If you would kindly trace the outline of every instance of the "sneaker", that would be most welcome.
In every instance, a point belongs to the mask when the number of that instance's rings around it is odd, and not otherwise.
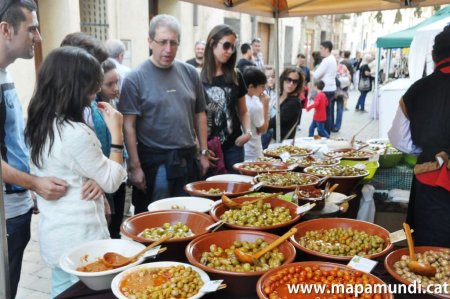
[[[361,112],[366,113],[368,113],[368,111],[363,109],[362,111],[361,109]]]
[[[331,133],[332,132],[336,133],[339,132],[339,129],[335,128],[331,129]]]

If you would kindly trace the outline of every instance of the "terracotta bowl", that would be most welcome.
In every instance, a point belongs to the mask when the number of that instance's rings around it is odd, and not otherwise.
[[[303,157],[298,160],[297,165],[299,168],[303,169],[310,166],[335,166],[339,164],[340,163],[340,159],[336,158],[331,158],[327,157],[323,158],[318,158],[314,156],[306,156],[308,157]],[[323,163],[322,160],[326,160],[330,162],[328,163]]]
[[[251,183],[241,182],[214,181],[213,181],[198,181],[185,185],[184,190],[192,196],[204,197],[215,200],[220,199],[223,194],[229,197],[235,197],[243,195],[249,193],[253,192],[251,189],[253,185]],[[220,189],[222,193],[215,195],[211,195],[205,192],[200,191],[203,190],[210,190],[211,188]]]
[[[265,273],[258,281],[256,287],[257,294],[260,299],[266,299],[270,298],[264,293],[264,287],[271,277],[277,274],[281,270],[290,267],[310,267],[317,266],[323,271],[329,271],[334,269],[355,271],[355,270],[347,266],[340,264],[325,262],[312,261],[310,262],[300,262],[284,265],[278,268],[272,269]],[[282,297],[287,299],[294,298],[298,298],[311,299],[320,298],[316,295],[323,295],[321,294],[292,294],[287,297]],[[374,275],[365,273],[367,275],[371,278],[375,280],[376,284],[386,284],[386,283]],[[382,299],[392,299],[395,297],[391,294],[382,294]]]
[[[355,149],[351,148],[343,148],[345,149],[341,149],[330,151],[324,154],[324,155],[332,158],[336,158],[339,157],[343,159],[357,161],[370,160],[368,159],[376,154],[374,151],[361,150],[356,153],[361,154],[356,157],[355,157],[351,155],[346,155],[346,153],[351,151]],[[337,154],[338,156],[335,155]]]
[[[311,186],[315,186],[319,180],[319,177],[314,175],[303,173],[283,172],[285,173],[278,173],[274,175],[286,175],[284,174],[295,175],[301,177],[309,178],[313,181],[312,182],[307,184],[301,185],[294,185],[284,186],[272,185],[267,183],[263,183],[263,190],[267,192],[281,192],[285,193],[293,191],[299,186],[304,187]],[[260,178],[261,180],[262,175],[259,175],[255,177],[255,182],[259,184]]]
[[[299,187],[299,192],[297,193],[298,199],[298,206],[303,205],[308,203],[312,204],[314,203],[315,205],[312,211],[316,211],[321,210],[325,207],[324,192],[323,190],[315,188],[316,187],[301,187],[300,189]],[[307,196],[304,192],[315,192],[319,195],[320,192],[320,196],[315,197],[311,196]]]
[[[233,164],[233,168],[241,173],[242,175],[255,176],[261,173],[265,173],[284,172],[293,170],[296,166],[297,165],[290,165],[281,163],[259,162],[244,162],[240,163]],[[271,169],[269,170],[262,170],[246,169],[243,167],[268,167]]]
[[[299,157],[304,156],[311,155],[313,151],[312,149],[304,147],[292,146],[290,145],[286,145],[282,144],[284,145],[277,146],[273,148],[269,148],[264,150],[263,152],[264,156],[273,157],[277,158],[281,156],[279,155],[284,152],[288,152],[291,156]],[[273,151],[279,150],[279,153]]]
[[[298,230],[296,234],[291,237],[291,241],[294,245],[297,248],[306,254],[318,257],[324,260],[331,260],[344,262],[346,261],[350,261],[353,256],[339,256],[326,254],[306,248],[300,245],[298,241],[301,237],[305,235],[307,231],[337,228],[341,227],[344,228],[351,228],[359,231],[363,231],[371,235],[377,235],[385,240],[385,248],[380,252],[375,254],[364,256],[367,258],[372,259],[381,257],[385,255],[393,249],[393,245],[390,241],[389,236],[389,232],[385,229],[377,225],[368,222],[345,218],[335,218],[331,219],[323,218],[319,218],[299,223],[295,226]]]
[[[263,201],[266,203],[270,203],[273,208],[280,206],[290,209],[291,220],[287,222],[280,224],[268,226],[260,227],[243,226],[232,224],[224,224],[228,227],[234,229],[249,230],[253,230],[266,231],[272,233],[283,233],[289,229],[292,226],[299,220],[301,215],[297,214],[296,210],[298,206],[293,203],[274,197]],[[211,208],[210,213],[212,217],[215,221],[219,221],[221,216],[230,209],[222,203],[216,205]],[[257,197],[246,197],[242,198],[236,198],[232,200],[238,203],[242,203],[256,198]]]
[[[402,283],[408,285],[412,284],[411,282],[402,277],[396,273],[394,265],[396,262],[400,260],[403,255],[409,255],[409,251],[408,248],[402,248],[394,251],[388,254],[384,262],[384,265],[386,269],[393,278]],[[416,253],[421,253],[432,250],[435,251],[442,251],[448,249],[443,247],[425,246],[415,246],[414,248]],[[450,298],[450,295],[440,294],[429,294],[439,298]]]
[[[356,187],[358,185],[363,182],[364,178],[370,173],[367,170],[366,173],[362,175],[350,176],[329,176],[331,177],[327,180],[331,185],[338,184],[340,185],[335,189],[335,192],[342,193],[347,195],[351,194]],[[304,172],[307,173],[310,168],[311,167],[304,168]],[[314,174],[315,176],[320,177],[325,177],[324,175],[316,174]]]
[[[161,254],[157,258],[157,260],[185,261],[184,254],[184,250],[186,246],[190,241],[199,236],[207,233],[206,227],[214,223],[213,219],[208,215],[204,213],[182,210],[162,210],[164,211],[147,212],[141,213],[131,217],[124,221],[121,226],[121,232],[127,237],[144,244],[148,244],[156,241],[138,236],[147,228],[160,227],[165,223],[169,223],[173,224],[180,222],[185,223],[192,231],[194,235],[189,237],[173,239],[163,243],[162,246],[167,247],[167,251]]]
[[[209,251],[210,245],[215,244],[223,248],[227,248],[231,246],[235,240],[253,242],[257,239],[260,238],[269,243],[273,242],[278,236],[266,232],[235,230],[226,230],[218,232],[206,234],[197,238],[190,242],[186,249],[186,255],[190,263],[208,273],[212,280],[219,279],[223,279],[227,286],[223,291],[227,292],[231,298],[236,298],[233,296],[246,296],[253,295],[255,291],[255,286],[259,277],[265,273],[265,271],[245,272],[233,272],[215,269],[204,265],[199,262],[203,252]],[[284,264],[291,263],[295,257],[295,248],[290,242],[285,241],[277,248],[284,254],[285,258]]]

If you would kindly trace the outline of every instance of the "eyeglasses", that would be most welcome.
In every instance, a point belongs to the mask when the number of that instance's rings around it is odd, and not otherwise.
[[[300,80],[298,79],[293,79],[289,77],[285,78],[284,81],[288,83],[292,83],[296,85],[300,83]]]
[[[158,45],[163,47],[168,45],[167,44],[171,45],[169,46],[174,48],[177,47],[178,47],[180,43],[178,41],[165,39],[159,41],[154,39],[153,41],[158,44]]]
[[[234,53],[235,47],[235,45],[230,42],[226,41],[228,42],[218,42],[218,44],[222,44],[222,46],[223,50],[227,51],[228,50],[231,48]]]

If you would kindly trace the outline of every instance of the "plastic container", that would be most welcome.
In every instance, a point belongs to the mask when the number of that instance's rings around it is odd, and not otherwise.
[[[367,181],[371,180],[374,176],[376,172],[379,167],[380,166],[378,161],[363,161],[345,160],[341,160],[340,165],[346,165],[355,167],[357,165],[364,165],[366,170],[370,173],[368,175],[364,177],[364,180]]]

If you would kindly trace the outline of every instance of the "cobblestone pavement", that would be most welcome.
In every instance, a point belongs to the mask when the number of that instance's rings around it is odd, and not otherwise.
[[[39,215],[33,215],[31,233],[31,240],[28,245],[24,255],[21,278],[19,285],[19,289],[16,298],[20,299],[29,298],[37,299],[46,298],[50,298],[51,278],[51,270],[43,264],[40,256],[38,234],[37,235],[38,227]],[[357,112],[354,108],[360,92],[355,91],[351,91],[348,103],[348,111],[344,111],[343,122],[340,132],[336,133],[332,133],[332,137],[349,139],[365,124],[370,120],[369,113]],[[378,120],[373,120],[367,128],[357,136],[357,139],[364,140],[378,137]],[[313,111],[308,112],[304,111],[300,125],[301,131],[299,132],[300,136],[308,136],[308,131],[313,115]],[[373,93],[369,93],[366,100],[366,109],[370,109]]]

